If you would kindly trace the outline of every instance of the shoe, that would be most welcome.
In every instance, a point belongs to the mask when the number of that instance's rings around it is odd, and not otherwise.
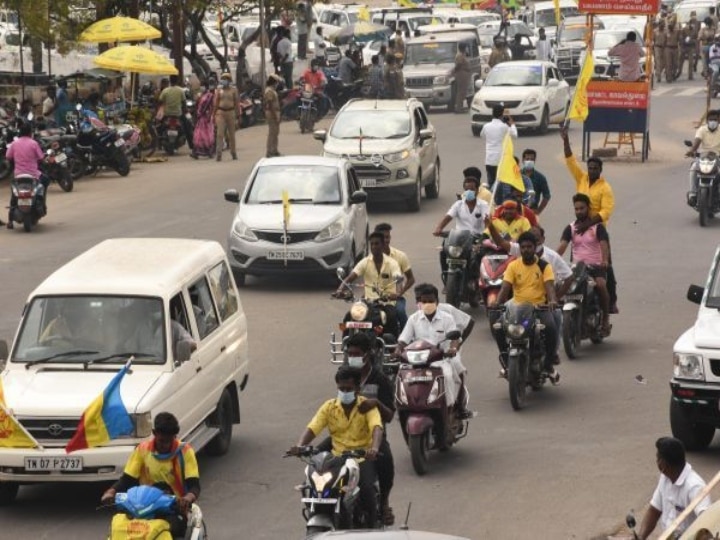
[[[556,354],[553,358],[552,360],[552,364],[555,365],[560,365],[561,361],[560,357]]]
[[[9,221],[6,226],[7,229],[14,229],[14,225],[12,221]]]
[[[553,386],[557,386],[559,383],[560,379],[560,375],[558,371],[554,369],[548,374],[548,378]]]
[[[222,155],[218,153],[216,157],[216,161],[219,162],[222,160]]]
[[[238,158],[237,159],[237,154],[234,152],[232,152],[231,157],[232,155],[232,160],[237,160]]]
[[[612,314],[619,314],[619,310],[616,303],[614,303],[610,306],[609,313]]]

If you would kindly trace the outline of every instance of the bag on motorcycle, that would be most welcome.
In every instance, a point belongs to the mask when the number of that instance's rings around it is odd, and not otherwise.
[[[172,540],[169,523],[165,520],[161,519],[144,520],[136,519],[131,519],[125,514],[116,514],[113,518],[111,526],[111,533],[110,540]]]

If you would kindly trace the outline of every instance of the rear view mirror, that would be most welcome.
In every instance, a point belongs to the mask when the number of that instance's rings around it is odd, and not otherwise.
[[[224,198],[227,202],[238,203],[239,203],[240,197],[238,191],[234,189],[229,189],[224,192]]]
[[[350,200],[351,204],[359,204],[366,203],[367,199],[367,193],[363,191],[356,191],[351,195]]]
[[[559,81],[556,79],[549,79],[547,85],[549,87],[555,87],[559,86]]]
[[[327,135],[327,131],[325,130],[315,130],[313,134],[313,138],[320,141],[325,142]]]
[[[456,330],[452,331],[451,331],[446,334],[446,339],[452,341],[460,339],[462,335],[460,331]]]
[[[79,102],[75,107],[78,112],[82,110],[82,106]]]
[[[179,341],[176,346],[177,351],[177,356],[176,360],[181,363],[189,360],[191,356],[192,352],[192,343],[188,341]]]
[[[421,141],[423,141],[428,140],[433,138],[433,131],[429,129],[421,129],[419,133],[419,137]]]
[[[8,345],[6,341],[4,340],[0,340],[0,360],[7,360],[9,355]]]
[[[626,517],[626,524],[631,530],[635,528],[637,523],[636,524],[636,519],[633,513],[631,511]]]
[[[696,285],[690,285],[690,286],[687,292],[687,298],[689,301],[699,305],[701,303],[704,292],[704,288],[700,286]]]

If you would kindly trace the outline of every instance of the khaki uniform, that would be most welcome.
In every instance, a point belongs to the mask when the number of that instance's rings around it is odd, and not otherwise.
[[[680,31],[676,26],[672,28],[668,27],[666,31],[665,58],[665,66],[666,80],[670,82],[674,81],[676,77],[679,56],[678,47],[680,43]]]
[[[464,109],[464,104],[469,86],[471,75],[471,70],[469,62],[465,54],[458,52],[455,58],[455,65],[454,70],[456,91],[454,108],[455,112],[462,112]]]
[[[655,29],[653,33],[653,41],[654,61],[655,63],[654,68],[657,81],[661,82],[662,74],[665,68],[665,55],[666,35],[664,27]]]
[[[697,41],[699,30],[699,21],[691,19],[686,26],[682,29],[680,34],[681,38],[680,50],[680,57],[676,75],[679,76],[682,71],[685,61],[688,61],[688,80],[693,80],[693,76],[697,59]]]
[[[216,149],[217,155],[219,160],[222,153],[224,139],[227,138],[229,148],[234,159],[236,158],[236,138],[235,138],[238,101],[237,91],[235,87],[229,85],[229,87],[216,89],[215,98]]]
[[[511,60],[511,56],[505,48],[501,49],[493,46],[490,56],[488,60],[488,64],[491,68],[500,63]]]
[[[268,126],[268,132],[266,154],[267,158],[279,155],[278,147],[278,143],[280,123],[280,107],[278,95],[273,87],[267,86],[263,95],[263,105],[266,119]]]
[[[395,65],[386,64],[384,68],[384,94],[387,99],[405,99],[404,76],[402,70]]]

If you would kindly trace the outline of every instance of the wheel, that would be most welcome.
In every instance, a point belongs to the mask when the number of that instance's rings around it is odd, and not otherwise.
[[[12,163],[3,156],[2,160],[0,162],[0,180],[3,180],[10,176],[13,169]]]
[[[701,227],[706,227],[710,212],[709,190],[706,188],[701,188],[698,194],[697,207],[699,214],[699,223]]]
[[[410,435],[408,441],[413,467],[416,473],[421,476],[427,472],[428,468],[428,433],[424,433],[420,435]]]
[[[563,314],[562,325],[562,335],[564,350],[569,359],[574,359],[578,356],[576,350],[577,344],[577,328],[576,328],[574,312],[569,312],[567,315]]]
[[[448,273],[445,286],[446,292],[446,303],[450,304],[456,308],[460,309],[461,299],[461,293],[460,289],[461,285],[461,276],[456,273]]]
[[[166,142],[164,146],[165,153],[169,156],[170,156],[174,155],[175,151],[175,149],[174,145],[169,142]]]
[[[421,195],[422,189],[421,180],[422,176],[421,172],[418,172],[418,176],[416,180],[413,193],[410,198],[406,202],[408,211],[413,212],[417,212],[420,210],[421,202]]]
[[[117,151],[114,159],[115,165],[115,170],[119,175],[124,177],[128,175],[130,171],[130,163],[126,155],[121,151]]]
[[[209,424],[214,427],[218,427],[220,431],[210,442],[206,448],[207,453],[212,456],[220,456],[226,454],[229,449],[232,439],[233,417],[233,407],[231,394],[226,388],[221,396],[216,409],[209,418]]]
[[[308,537],[326,532],[327,532],[331,529],[329,529],[325,527],[313,526],[310,526],[306,527],[306,536]]]
[[[234,269],[232,270],[235,281],[237,287],[241,287],[245,286],[246,282],[246,273],[241,273],[238,269]]]
[[[32,231],[33,221],[32,214],[29,212],[24,214],[23,219],[23,225],[24,231],[28,233]]]
[[[74,182],[69,169],[66,167],[59,167],[59,176],[57,179],[58,184],[64,192],[71,192],[74,186]]]
[[[0,482],[0,506],[6,506],[12,504],[15,500],[17,496],[19,489],[19,484],[15,482]]]
[[[670,408],[670,417],[671,431],[674,437],[682,441],[687,451],[703,450],[708,447],[714,437],[715,427],[709,424],[694,423],[683,410],[682,405],[671,397]]]
[[[85,173],[87,167],[83,160],[77,157],[68,157],[67,165],[70,175],[73,180],[76,180],[82,177]]]
[[[525,406],[526,396],[525,357],[523,356],[510,356],[508,363],[508,378],[509,392],[512,408],[517,411],[521,409]]]
[[[539,134],[545,134],[548,132],[549,122],[549,112],[547,106],[543,110],[543,112],[538,130]]]
[[[473,136],[478,137],[480,136],[482,129],[480,126],[472,125],[471,124],[471,128]]]
[[[433,181],[425,186],[425,194],[428,199],[437,199],[439,195],[440,183],[440,162],[438,158],[435,167],[435,171],[433,175]]]
[[[453,83],[451,87],[450,101],[447,105],[447,111],[451,113],[454,112],[455,103],[456,99],[456,92],[457,92],[455,83]]]

